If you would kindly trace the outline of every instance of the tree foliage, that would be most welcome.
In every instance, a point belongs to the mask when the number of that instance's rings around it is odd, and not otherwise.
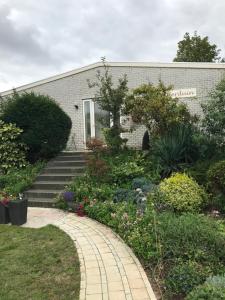
[[[184,36],[183,40],[179,41],[178,44],[178,48],[176,56],[173,61],[176,62],[215,62],[220,60],[219,54],[221,50],[217,48],[218,47],[214,44],[210,44],[208,37],[208,36],[204,37],[200,37],[195,30],[193,37],[187,32]]]
[[[26,147],[23,143],[19,142],[19,138],[23,130],[17,127],[13,124],[7,124],[0,120],[0,171],[7,173],[10,169],[15,168],[21,168],[25,166],[26,164],[25,155]]]
[[[155,136],[159,135],[163,135],[169,132],[173,126],[185,123],[189,123],[195,120],[196,116],[191,116],[189,111],[186,105],[182,103],[179,103],[177,99],[172,98],[170,94],[171,86],[167,87],[160,81],[157,87],[150,83],[148,84],[144,84],[137,88],[133,90],[133,92],[128,95],[125,100],[124,113],[131,115],[133,121],[140,124],[146,126],[150,133]]]
[[[202,126],[205,132],[208,134],[209,138],[215,141],[218,147],[224,147],[225,145],[225,79],[223,79],[216,87],[214,91],[210,93],[210,99],[202,105],[204,116],[202,122]]]
[[[70,131],[72,122],[68,115],[64,112],[54,100],[48,96],[35,94],[34,92],[18,94],[16,91],[15,93],[5,100],[2,105],[0,118],[7,123],[14,123],[24,131],[21,134],[21,141],[28,146],[28,159],[32,162],[41,159],[48,159],[54,156],[59,152],[63,150],[66,146]]]
[[[89,88],[95,87],[96,89],[94,100],[99,106],[103,110],[107,111],[110,116],[112,125],[110,129],[105,130],[105,135],[107,135],[106,140],[109,138],[114,140],[113,144],[115,145],[115,150],[119,148],[123,142],[120,136],[120,134],[122,131],[120,120],[122,105],[123,107],[125,97],[128,91],[127,82],[128,84],[127,78],[125,74],[120,78],[119,77],[117,86],[115,86],[113,82],[113,78],[109,71],[109,67],[106,63],[104,58],[102,59],[104,71],[103,75],[100,71],[97,71],[96,77],[96,81],[91,83],[88,79]]]

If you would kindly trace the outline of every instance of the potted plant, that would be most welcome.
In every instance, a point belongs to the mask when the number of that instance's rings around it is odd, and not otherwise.
[[[74,201],[75,196],[74,192],[68,191],[67,191],[63,193],[63,198],[67,205],[69,210],[71,211],[75,211],[76,207],[75,200]]]
[[[28,200],[25,198],[24,198],[22,194],[19,194],[19,197],[9,201],[8,208],[9,206],[9,214],[10,220],[12,225],[22,225],[27,222],[27,212]]]
[[[10,222],[8,206],[9,201],[10,201],[9,197],[5,194],[4,193],[0,195],[0,224],[6,224]]]

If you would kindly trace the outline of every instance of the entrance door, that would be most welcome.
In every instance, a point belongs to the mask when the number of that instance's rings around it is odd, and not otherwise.
[[[100,108],[96,102],[95,102],[91,99],[86,99],[88,100],[83,100],[84,124],[84,131],[85,129],[84,139],[85,145],[91,138],[95,138],[103,140],[104,139],[102,131],[103,128],[110,127],[110,118],[109,113],[101,109]]]

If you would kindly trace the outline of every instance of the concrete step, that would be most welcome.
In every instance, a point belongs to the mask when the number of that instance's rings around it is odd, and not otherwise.
[[[81,155],[85,155],[91,153],[87,151],[86,152],[82,151],[62,151],[64,152],[60,152],[59,156],[71,156],[75,155],[76,156]]]
[[[50,181],[54,181],[69,182],[73,180],[73,178],[81,176],[81,174],[71,174],[65,173],[67,174],[61,173],[50,173],[46,174],[42,174],[40,175],[35,179],[38,181],[43,181],[47,182]]]
[[[74,167],[62,166],[48,166],[43,170],[42,174],[53,174],[51,173],[58,174],[65,174],[70,175],[70,174],[75,176],[75,175],[84,173],[85,167],[85,166]]]
[[[55,207],[56,202],[55,199],[45,198],[29,198],[28,205],[30,207],[41,207],[50,208]]]
[[[58,167],[56,166],[63,167],[72,167],[85,166],[86,162],[85,160],[81,160],[75,161],[74,160],[70,161],[59,161],[53,160],[55,161],[50,161],[47,165],[47,167],[52,167],[50,166]]]
[[[36,181],[33,185],[31,189],[49,190],[63,190],[68,183],[69,185],[69,181]]]
[[[53,161],[85,161],[85,157],[82,155],[76,156],[73,155],[69,156],[59,156],[52,160]]]
[[[31,198],[54,198],[60,193],[64,190],[63,189],[59,190],[54,189],[52,190],[48,189],[50,190],[34,189],[30,189],[25,192],[26,197],[27,195],[28,201]]]

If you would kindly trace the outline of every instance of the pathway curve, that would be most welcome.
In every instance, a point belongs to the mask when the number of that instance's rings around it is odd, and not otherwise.
[[[80,300],[155,300],[157,300],[150,285],[146,275],[140,263],[131,250],[111,229],[93,220],[86,217],[79,217],[74,214],[51,208],[38,208],[30,207],[28,210],[28,222],[23,226],[28,227],[37,228],[42,227],[48,224],[52,224],[57,226],[63,230],[71,237],[75,244],[78,252],[80,262],[81,280]]]

